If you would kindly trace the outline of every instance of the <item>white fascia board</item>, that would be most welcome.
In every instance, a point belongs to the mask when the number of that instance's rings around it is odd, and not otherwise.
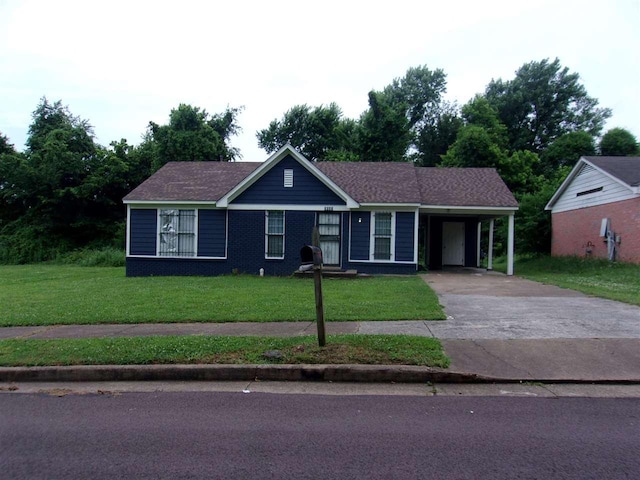
[[[124,204],[129,206],[133,208],[139,207],[140,208],[154,208],[168,206],[189,206],[194,208],[205,207],[209,208],[214,207],[218,207],[215,201],[208,202],[198,201],[156,201],[158,200],[150,201],[128,200],[123,202]]]
[[[375,210],[384,210],[403,211],[401,210],[410,211],[414,211],[421,206],[419,203],[360,203],[360,210],[374,211]]]
[[[545,207],[545,211],[551,210],[561,195],[578,173],[584,164],[588,164],[595,168],[594,166],[583,157],[581,157],[576,164],[567,177],[553,195]]]
[[[227,210],[243,211],[269,210],[284,211],[303,211],[326,212],[341,212],[350,211],[349,207],[342,205],[310,205],[288,204],[232,204],[227,207]]]
[[[356,208],[360,205],[301,154],[294,149],[289,143],[288,143],[273,154],[261,165],[217,202],[218,206],[223,207],[228,207],[229,203],[252,185],[267,172],[280,161],[288,155],[290,155],[299,162],[302,166],[323,183],[335,194],[345,201],[348,208]]]
[[[424,213],[434,213],[459,214],[479,214],[502,215],[508,215],[516,212],[520,207],[500,207],[478,206],[467,206],[463,207],[459,206],[433,205],[420,205],[420,211]]]

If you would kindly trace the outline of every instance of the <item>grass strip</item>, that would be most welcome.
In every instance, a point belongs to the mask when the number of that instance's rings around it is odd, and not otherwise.
[[[314,284],[311,278],[263,277],[245,275],[214,277],[162,277],[126,278],[124,268],[102,267],[85,267],[36,264],[32,265],[0,267],[0,306],[0,326],[20,326],[65,324],[209,322],[313,321],[315,316]],[[323,279],[325,316],[328,321],[392,320],[433,320],[446,318],[434,292],[418,276],[378,277],[362,279]]]
[[[316,336],[290,337],[181,336],[169,336],[39,340],[13,339],[0,341],[0,366],[91,365],[193,364],[366,364],[381,365],[386,364],[448,367],[449,360],[444,353],[440,342],[435,338],[404,335],[346,335],[328,335],[326,347],[318,347]],[[268,358],[264,356],[265,352],[275,350],[281,352],[281,358]]]
[[[549,256],[529,257],[516,257],[515,266],[515,274],[525,278],[543,283],[571,289],[593,296],[619,301],[640,306],[640,265],[589,258],[575,257],[553,257]],[[495,266],[497,270],[506,271],[506,260],[500,258]]]

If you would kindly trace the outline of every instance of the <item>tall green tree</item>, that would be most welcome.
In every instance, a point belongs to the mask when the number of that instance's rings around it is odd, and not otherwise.
[[[148,150],[153,150],[156,156],[153,164],[156,169],[171,161],[233,161],[240,157],[240,152],[230,145],[230,137],[238,132],[237,117],[242,109],[238,108],[229,108],[222,114],[209,115],[205,110],[185,104],[180,104],[177,109],[172,109],[169,118],[169,123],[165,125],[159,125],[153,122],[149,122],[147,141],[152,142],[156,145]]]
[[[409,68],[403,77],[395,79],[381,91],[369,91],[369,108],[360,118],[361,127],[359,148],[362,160],[371,161],[399,161],[416,160],[424,162],[424,158],[429,158],[428,162],[432,161],[434,154],[433,149],[441,148],[442,139],[447,137],[439,135],[430,135],[430,129],[439,121],[441,113],[447,109],[442,107],[442,96],[446,91],[446,75],[441,69],[431,70],[425,65]],[[439,133],[448,134],[448,141],[452,137],[451,131],[456,125],[455,119],[450,116],[440,125],[444,128]],[[421,157],[420,147],[430,147],[425,152],[425,157]],[[450,115],[453,109],[448,109]]]
[[[361,160],[373,162],[405,161],[407,152],[412,140],[412,136],[410,128],[410,123],[406,115],[406,107],[403,103],[398,104],[393,102],[391,98],[383,93],[372,91],[369,95],[369,109],[360,117],[359,151]]]
[[[431,167],[435,166],[439,164],[451,145],[455,142],[458,132],[465,123],[459,113],[457,105],[447,102],[443,102],[432,109],[429,115],[425,115],[423,123],[420,129],[416,134],[415,143],[416,152],[413,157],[416,164],[420,166]]]
[[[587,132],[581,131],[576,131],[565,134],[556,139],[541,155],[540,173],[548,177],[554,175],[557,170],[561,167],[569,166],[571,167],[578,161],[581,156],[596,155],[595,141],[594,137]]]
[[[637,139],[632,133],[625,129],[621,128],[613,128],[606,132],[602,137],[599,144],[599,150],[601,155],[606,156],[627,156],[640,155],[640,148]]]
[[[311,107],[307,105],[297,105],[288,110],[281,120],[273,120],[266,129],[261,130],[256,133],[259,146],[269,153],[273,153],[288,142],[297,149],[307,158],[313,161],[322,160],[342,160],[356,157],[354,149],[356,139],[357,125],[353,120],[345,119],[341,110],[335,102],[326,106]]]
[[[598,136],[605,122],[611,115],[610,109],[598,107],[598,101],[588,95],[586,89],[580,82],[578,73],[570,73],[568,68],[562,67],[558,58],[551,62],[547,59],[537,62],[526,63],[516,71],[514,79],[505,81],[501,79],[491,81],[486,88],[485,95],[489,102],[498,112],[498,116],[507,129],[509,138],[509,147],[510,151],[527,150],[539,153],[546,149],[554,140],[567,133],[575,131],[585,131],[594,136]]]

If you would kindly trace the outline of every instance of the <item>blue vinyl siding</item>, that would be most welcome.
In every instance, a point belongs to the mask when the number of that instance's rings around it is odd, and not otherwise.
[[[198,256],[207,257],[224,257],[226,253],[226,210],[214,210],[200,209],[198,212]]]
[[[315,223],[315,212],[295,211],[285,211],[284,259],[265,259],[265,211],[242,211],[230,210],[228,216],[229,230],[228,265],[229,273],[236,268],[238,272],[244,273],[257,274],[262,267],[267,275],[291,275],[300,265],[300,249],[311,242],[312,234]]]
[[[287,156],[259,179],[231,203],[238,204],[253,204],[257,205],[274,204],[303,205],[345,205],[344,201],[335,194],[292,157]],[[293,169],[293,187],[284,187],[284,169]]]
[[[350,256],[351,260],[369,260],[370,250],[370,230],[371,212],[351,212],[351,243]]]
[[[415,222],[415,213],[411,212],[397,212],[396,215],[395,260],[398,261],[413,261],[414,259]]]
[[[157,225],[157,209],[130,209],[130,240],[129,251],[130,255],[145,255],[152,256],[156,255]]]

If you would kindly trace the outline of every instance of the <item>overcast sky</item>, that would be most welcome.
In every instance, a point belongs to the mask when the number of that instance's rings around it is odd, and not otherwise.
[[[447,99],[464,104],[493,78],[511,79],[523,63],[556,57],[572,72],[579,73],[588,93],[614,112],[605,128],[624,127],[640,138],[640,0],[539,0],[525,3],[513,0],[457,1],[291,1],[117,1],[0,1],[0,129],[18,149],[23,149],[31,114],[42,96],[69,106],[72,113],[91,122],[98,142],[104,145],[122,138],[138,145],[149,121],[166,124],[171,109],[184,102],[216,114],[230,107],[245,106],[238,120],[243,131],[230,142],[241,150],[244,160],[261,161],[269,156],[257,146],[255,134],[296,104],[321,105],[336,101],[347,117],[356,118],[367,108],[367,93],[373,89],[380,90],[411,67],[426,65],[431,69],[442,68],[447,75]]]

